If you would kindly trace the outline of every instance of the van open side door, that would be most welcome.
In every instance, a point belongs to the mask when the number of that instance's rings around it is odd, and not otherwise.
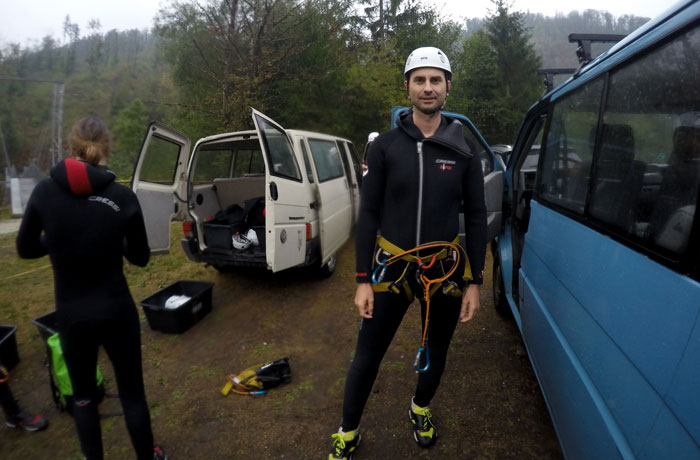
[[[260,141],[266,166],[265,179],[266,183],[265,194],[266,256],[268,266],[274,272],[302,264],[306,257],[306,225],[309,209],[300,167],[297,161],[290,137],[281,126],[257,110],[253,109],[252,116]]]
[[[186,173],[190,152],[190,141],[187,136],[161,123],[154,121],[149,124],[134,170],[131,186],[139,201],[143,214],[150,248],[153,254],[168,252],[170,247],[170,221],[175,220],[183,220],[187,213],[187,186]]]

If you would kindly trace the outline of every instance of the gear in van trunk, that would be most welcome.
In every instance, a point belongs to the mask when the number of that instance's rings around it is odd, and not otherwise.
[[[239,204],[234,204],[218,212],[212,220],[204,223],[205,241],[209,247],[214,248],[243,250],[248,249],[251,245],[256,247],[260,245],[257,231],[251,227],[265,227],[265,214],[264,197],[257,197],[246,200],[243,209]]]

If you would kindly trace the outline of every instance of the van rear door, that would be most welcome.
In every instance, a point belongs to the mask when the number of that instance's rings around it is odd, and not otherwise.
[[[170,221],[175,220],[184,220],[187,213],[187,185],[186,174],[190,151],[190,141],[187,136],[161,123],[154,121],[149,124],[134,170],[131,186],[139,201],[143,214],[150,248],[153,254],[169,252],[170,243]]]
[[[281,126],[254,108],[252,116],[260,141],[266,166],[265,177],[266,182],[265,199],[266,255],[268,267],[274,272],[303,264],[306,258],[306,222],[308,221],[310,208],[300,168],[289,136]]]

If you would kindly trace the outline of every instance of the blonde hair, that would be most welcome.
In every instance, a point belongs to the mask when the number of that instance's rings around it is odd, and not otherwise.
[[[109,157],[111,153],[111,136],[106,126],[99,117],[92,115],[81,120],[73,126],[70,136],[70,151],[72,156],[93,165],[97,165],[106,161]]]

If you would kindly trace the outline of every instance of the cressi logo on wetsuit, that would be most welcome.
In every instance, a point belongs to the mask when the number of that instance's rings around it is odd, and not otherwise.
[[[107,198],[93,195],[88,198],[91,201],[100,202],[105,204],[111,207],[115,212],[119,212],[121,208],[115,203],[111,200]]]

